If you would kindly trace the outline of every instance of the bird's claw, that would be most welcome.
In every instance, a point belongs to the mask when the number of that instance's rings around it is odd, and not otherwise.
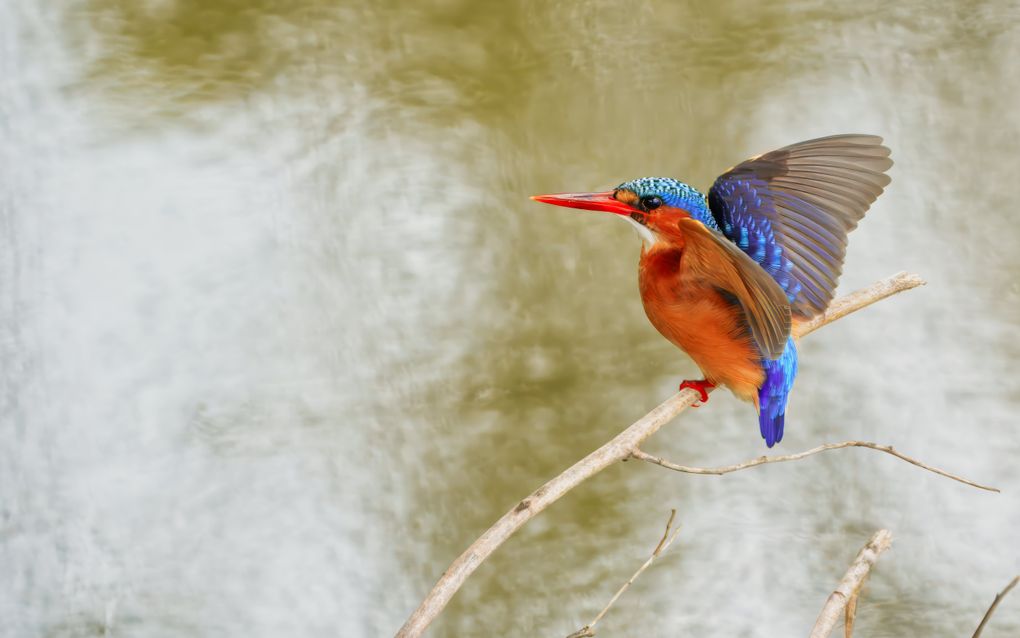
[[[700,404],[707,403],[709,398],[708,393],[708,389],[714,388],[715,384],[705,379],[700,380],[685,380],[679,385],[678,392],[688,388],[695,390],[701,395],[699,401],[691,405],[691,407],[700,407]]]

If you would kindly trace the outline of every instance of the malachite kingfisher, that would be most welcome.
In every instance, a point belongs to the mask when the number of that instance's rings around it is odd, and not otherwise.
[[[702,371],[704,380],[684,381],[679,387],[696,389],[707,402],[707,389],[722,384],[738,397],[753,403],[758,411],[760,432],[768,448],[782,440],[788,399],[797,371],[797,350],[792,334],[792,323],[807,320],[825,311],[833,297],[846,252],[847,237],[891,180],[885,173],[892,165],[889,151],[878,136],[849,134],[808,140],[748,159],[718,176],[706,195],[678,180],[665,177],[640,178],[625,182],[611,191],[533,196],[534,200],[555,205],[618,214],[633,225],[643,241],[639,264],[639,290],[647,317],[661,334],[689,355]]]

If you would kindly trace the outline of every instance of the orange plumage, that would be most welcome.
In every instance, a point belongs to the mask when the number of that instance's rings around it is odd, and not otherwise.
[[[754,347],[739,309],[729,302],[715,289],[697,280],[685,266],[679,249],[654,246],[643,251],[639,267],[639,287],[645,312],[653,326],[666,338],[689,355],[701,369],[706,380],[727,386],[740,398],[757,403],[757,392],[765,377],[760,362],[760,356]],[[680,266],[674,270],[669,269],[672,264]]]

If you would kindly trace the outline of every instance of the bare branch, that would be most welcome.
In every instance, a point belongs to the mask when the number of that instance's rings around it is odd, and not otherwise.
[[[822,609],[808,638],[828,638],[841,616],[845,615],[848,603],[853,600],[855,606],[859,592],[880,554],[891,546],[892,534],[884,529],[875,533],[850,565],[836,589],[830,595]]]
[[[626,459],[645,440],[699,399],[699,393],[692,389],[686,389],[671,396],[643,417],[606,443],[536,490],[505,514],[475,541],[451,564],[397,634],[397,638],[415,638],[421,635],[480,564],[524,524],[575,487],[614,463]],[[916,275],[900,273],[834,301],[827,312],[811,321],[799,324],[795,330],[795,336],[799,337],[855,311],[898,292],[909,290],[925,283]]]
[[[918,467],[962,483],[984,490],[999,493],[999,489],[977,483],[926,464],[895,450],[892,446],[886,446],[864,441],[846,441],[839,443],[822,445],[800,453],[775,456],[762,456],[739,464],[710,468],[695,467],[679,465],[636,449],[629,455],[633,458],[655,464],[679,472],[704,475],[721,475],[770,463],[794,461],[825,451],[853,447],[867,448],[887,453]]]
[[[442,610],[472,572],[508,538],[528,521],[575,487],[612,464],[623,460],[646,439],[700,398],[698,392],[691,388],[673,395],[618,435],[533,492],[500,518],[462,553],[446,571],[417,609],[397,634],[398,638],[418,637]]]
[[[670,536],[671,528],[676,515],[676,510],[672,509],[663,536],[649,558],[645,562],[617,591],[606,605],[588,625],[571,634],[566,638],[589,638],[596,635],[595,626],[602,619],[612,606],[631,585],[655,560],[661,553],[667,550],[680,533],[679,528]]]
[[[971,638],[979,638],[992,615],[1001,601],[1020,581],[1020,574],[1012,579],[1006,587],[996,595],[992,603],[986,612],[979,625]]]
[[[819,328],[876,302],[903,291],[927,284],[919,275],[905,272],[900,272],[863,289],[858,290],[832,301],[824,313],[804,322],[796,323],[793,327],[793,337],[799,338]]]

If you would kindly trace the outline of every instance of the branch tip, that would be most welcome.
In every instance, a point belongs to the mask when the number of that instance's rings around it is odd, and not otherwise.
[[[655,560],[659,557],[662,552],[666,551],[679,535],[680,529],[678,528],[670,534],[676,515],[675,507],[670,513],[663,536],[650,556],[641,566],[616,592],[607,604],[595,617],[589,624],[571,634],[566,638],[581,638],[595,636],[595,627],[620,597]]]

